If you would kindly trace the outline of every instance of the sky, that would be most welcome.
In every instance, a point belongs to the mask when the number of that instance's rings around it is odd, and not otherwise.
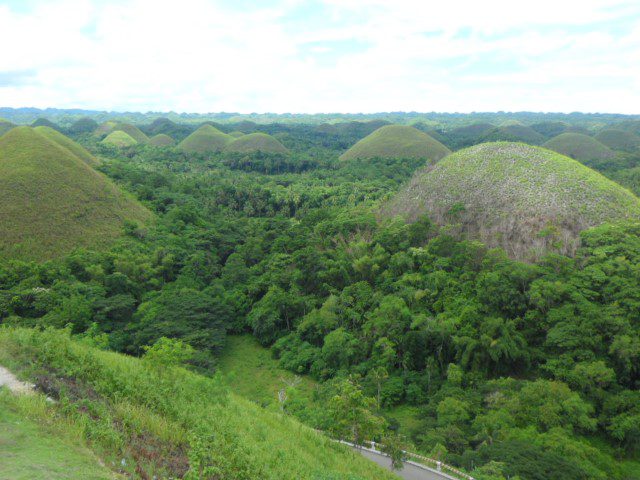
[[[78,108],[121,111],[324,113],[368,113],[394,111],[443,112],[501,111],[640,113],[640,0],[537,0],[528,2],[496,0],[235,0],[225,1],[203,0],[0,0],[0,107]]]

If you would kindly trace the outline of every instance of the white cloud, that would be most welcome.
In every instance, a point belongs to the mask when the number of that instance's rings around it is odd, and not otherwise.
[[[599,111],[640,113],[640,6],[635,0],[604,0],[516,2],[496,0],[483,2],[452,0],[446,2],[362,0],[327,0],[305,17],[298,12],[310,2],[291,0],[268,3],[259,1],[242,9],[225,2],[183,0],[179,2],[61,0],[38,3],[31,11],[21,13],[0,2],[0,43],[5,46],[0,57],[0,73],[36,72],[22,83],[0,86],[0,106],[76,107],[125,110],[320,112],[369,112],[394,110],[443,111],[518,110],[553,111]]]

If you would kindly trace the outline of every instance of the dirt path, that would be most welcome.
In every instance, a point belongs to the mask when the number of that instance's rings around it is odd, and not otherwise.
[[[0,367],[0,387],[5,386],[11,391],[18,394],[30,394],[34,392],[34,385],[18,380],[16,376],[7,369],[1,366]]]

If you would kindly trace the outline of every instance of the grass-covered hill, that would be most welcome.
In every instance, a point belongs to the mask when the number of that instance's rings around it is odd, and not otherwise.
[[[135,140],[139,143],[143,144],[148,143],[149,139],[146,134],[143,133],[139,128],[134,125],[126,123],[118,123],[113,127],[113,131],[121,131],[126,133]]]
[[[242,133],[244,132],[237,131],[233,131],[228,134],[228,135],[232,137],[237,138],[241,137],[246,134]]]
[[[582,161],[604,160],[612,158],[616,155],[611,149],[594,138],[584,134],[567,132],[559,135],[546,142],[543,146],[560,154]]]
[[[84,117],[75,121],[68,129],[69,133],[77,135],[87,133],[91,133],[95,131],[99,126],[96,121],[89,117]]]
[[[588,227],[611,221],[640,218],[640,200],[627,190],[577,161],[545,149],[518,143],[498,142],[478,145],[454,153],[433,166],[420,170],[413,178],[383,209],[384,216],[401,216],[413,222],[427,214],[440,224],[452,224],[460,231],[489,245],[503,247],[512,258],[530,260],[549,250],[571,254],[577,249],[579,232]]]
[[[522,123],[505,122],[505,124],[486,133],[482,138],[482,142],[508,141],[509,142],[521,142],[533,145],[540,145],[545,141],[545,137],[532,128],[521,124]]]
[[[332,441],[289,416],[268,412],[257,405],[230,393],[220,379],[204,377],[181,368],[98,350],[85,344],[76,342],[61,332],[6,328],[0,330],[0,363],[34,383],[46,394],[59,402],[47,404],[42,395],[13,400],[20,414],[38,423],[49,424],[61,430],[73,430],[101,460],[105,466],[127,478],[173,478],[243,480],[383,480],[397,478],[355,452]],[[45,473],[42,478],[53,478]]]
[[[288,154],[289,153],[288,149],[275,138],[267,134],[258,132],[237,137],[225,146],[225,151],[229,152],[244,153],[256,152]]]
[[[120,130],[116,130],[108,134],[101,142],[102,144],[119,148],[132,146],[139,144],[135,139],[125,132]]]
[[[149,145],[153,146],[162,147],[171,146],[175,144],[174,139],[168,135],[164,134],[157,134],[149,139]]]
[[[30,125],[33,127],[48,127],[54,130],[59,131],[61,131],[60,126],[49,120],[46,118],[42,117],[37,119]]]
[[[102,123],[94,130],[93,135],[94,135],[100,138],[103,138],[113,131],[118,122],[113,121],[107,121]]]
[[[76,156],[92,167],[96,166],[100,163],[96,157],[94,156],[82,146],[56,130],[45,126],[40,126],[35,128],[35,131],[44,136],[64,147]]]
[[[185,152],[192,153],[200,153],[220,151],[224,149],[234,138],[222,132],[211,125],[206,124],[203,125],[177,145],[177,148]]]
[[[14,257],[38,260],[48,259],[82,246],[92,247],[104,245],[123,233],[123,225],[126,220],[145,222],[151,219],[151,213],[141,205],[118,189],[110,180],[92,168],[65,146],[29,127],[17,127],[0,138],[0,224],[2,228],[0,239],[0,257]]]
[[[7,120],[0,118],[0,136],[15,127],[15,124]]]
[[[450,150],[445,146],[425,133],[413,127],[396,125],[388,125],[380,128],[359,141],[339,157],[343,160],[382,158],[414,158],[423,159],[435,162],[449,154]]]
[[[617,129],[607,129],[598,133],[595,137],[601,143],[614,150],[631,152],[637,151],[640,146],[640,136],[628,131]]]

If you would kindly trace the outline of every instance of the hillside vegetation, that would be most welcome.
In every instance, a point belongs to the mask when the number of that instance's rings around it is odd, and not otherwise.
[[[576,161],[544,149],[516,143],[500,142],[483,144],[456,152],[434,166],[419,171],[402,191],[383,208],[386,216],[400,215],[412,222],[427,214],[441,224],[457,224],[462,231],[490,246],[501,246],[513,257],[520,259],[533,259],[552,249],[567,254],[574,252],[578,244],[578,234],[582,229],[610,221],[640,218],[640,200],[622,187]]]
[[[103,480],[125,478],[116,474],[101,464],[99,458],[87,448],[79,437],[80,431],[45,414],[47,406],[43,398],[17,398],[0,388],[0,449],[2,453],[2,460],[0,464],[0,478],[14,480],[30,480],[50,478],[58,480],[71,480],[84,479]]]
[[[177,149],[189,153],[200,153],[222,151],[234,138],[226,134],[225,134],[211,125],[205,124],[191,134],[178,144]]]
[[[4,206],[0,211],[0,223],[3,227],[0,243],[0,257],[13,256],[28,259],[45,259],[67,252],[76,247],[104,245],[122,233],[125,220],[145,222],[151,218],[150,212],[123,193],[109,180],[96,171],[65,147],[29,127],[17,127],[0,138],[0,203]]]
[[[397,478],[349,449],[332,441],[289,417],[263,411],[260,407],[229,393],[219,379],[203,377],[178,367],[106,352],[72,341],[64,332],[6,329],[0,330],[0,363],[9,365],[60,402],[36,413],[44,420],[61,416],[78,429],[84,439],[104,460],[106,465],[121,473],[141,477],[204,479],[275,480],[391,479]]]
[[[544,147],[571,158],[585,162],[596,160],[601,160],[613,158],[616,154],[606,146],[593,137],[578,133],[563,133],[548,141],[543,145]]]
[[[394,125],[388,125],[380,128],[359,141],[340,156],[341,160],[380,158],[416,158],[428,160],[434,163],[450,153],[448,148],[425,133],[413,127]]]
[[[596,139],[613,150],[632,152],[637,151],[640,146],[640,136],[637,135],[631,132],[615,129],[607,129],[598,133],[595,137]]]
[[[237,137],[225,146],[225,151],[240,153],[258,152],[287,154],[290,151],[276,139],[270,135],[262,133],[252,133]]]

